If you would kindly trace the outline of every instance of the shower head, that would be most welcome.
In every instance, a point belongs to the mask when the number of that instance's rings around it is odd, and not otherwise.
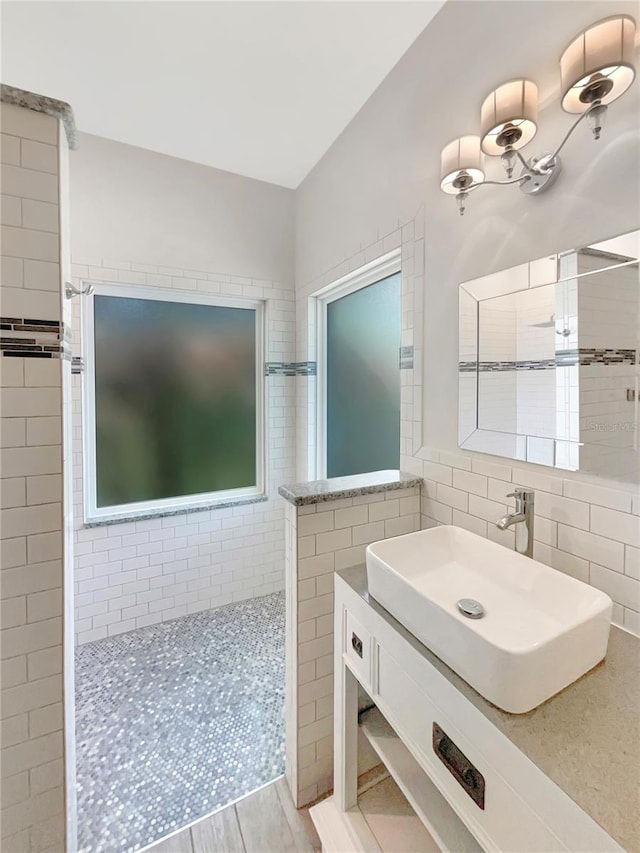
[[[549,320],[544,322],[533,324],[529,324],[529,327],[538,328],[555,328],[555,314],[552,314]],[[556,334],[561,336],[566,337],[570,336],[571,332],[569,328],[567,326],[561,330],[556,330]]]
[[[530,327],[541,328],[555,328],[555,314],[552,314],[549,320],[541,323],[529,324]]]

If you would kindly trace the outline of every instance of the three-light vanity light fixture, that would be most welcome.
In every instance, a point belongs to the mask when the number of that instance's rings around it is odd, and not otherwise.
[[[518,185],[524,193],[536,194],[550,188],[561,170],[560,152],[577,126],[586,118],[590,126],[595,139],[599,139],[608,105],[622,95],[634,81],[635,20],[629,16],[622,15],[605,19],[589,27],[570,43],[560,59],[562,106],[565,111],[579,116],[555,150],[525,159],[519,151],[535,137],[537,126],[538,92],[535,82],[525,79],[512,80],[500,86],[488,95],[481,106],[481,136],[464,136],[449,143],[441,152],[441,190],[456,197],[460,214],[464,212],[469,193],[485,185]],[[489,156],[500,157],[506,171],[506,180],[486,180],[482,165],[482,152]],[[514,178],[514,171],[519,163],[520,171]]]

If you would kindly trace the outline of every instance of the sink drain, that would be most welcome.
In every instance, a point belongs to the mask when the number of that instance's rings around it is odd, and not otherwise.
[[[481,619],[485,614],[485,610],[482,604],[474,599],[464,598],[457,601],[457,606],[460,612],[466,617],[472,619]]]

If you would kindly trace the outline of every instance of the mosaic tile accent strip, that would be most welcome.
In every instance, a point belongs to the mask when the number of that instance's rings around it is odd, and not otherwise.
[[[602,349],[580,348],[580,365],[603,364],[618,364],[623,363],[636,364],[638,352],[634,349]]]
[[[511,361],[491,361],[469,362],[459,362],[459,372],[461,372],[495,372],[541,370],[552,369],[557,366],[555,359],[543,359],[539,360]]]
[[[576,365],[608,364],[636,363],[637,353],[636,349],[602,349],[580,348],[571,350],[557,351],[554,358],[535,360],[509,361],[471,361],[459,362],[459,372],[499,372],[555,369],[557,367]]]
[[[70,360],[70,356],[65,350],[62,345],[54,346],[33,346],[29,345],[25,346],[20,345],[16,346],[9,345],[5,346],[0,340],[0,349],[4,357],[41,358],[60,358],[66,360]]]
[[[265,376],[296,376],[296,363],[292,362],[265,362]]]
[[[61,334],[63,324],[58,321],[34,319],[25,319],[4,317],[0,317],[0,329],[4,330],[21,331],[34,331]]]
[[[414,365],[414,346],[404,346],[399,348],[399,365],[401,370],[406,369],[412,369]]]
[[[580,363],[579,349],[572,349],[556,351],[555,356],[555,366],[572,366]]]
[[[94,853],[130,853],[266,784],[284,772],[284,738],[285,628],[284,593],[276,593],[79,646],[76,651],[76,711],[79,850]]]
[[[265,365],[265,375],[268,376],[278,375],[283,376],[315,376],[317,373],[317,363],[314,361],[306,361],[304,362],[267,362]]]
[[[66,358],[71,359],[70,348],[70,333],[63,324],[57,321],[27,318],[0,317],[0,352],[5,356],[37,358]]]

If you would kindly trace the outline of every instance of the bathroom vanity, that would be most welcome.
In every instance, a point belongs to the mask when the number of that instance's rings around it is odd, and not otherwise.
[[[640,741],[637,715],[640,704],[640,641],[618,629],[612,628],[606,661],[529,713],[516,715],[503,712],[483,698],[408,631],[369,595],[365,566],[339,571],[335,577],[335,636],[334,795],[310,810],[326,851],[372,851],[381,849],[357,806],[357,729],[366,737],[440,849],[455,851],[615,851],[640,849]],[[358,715],[358,684],[371,696],[372,708]]]

